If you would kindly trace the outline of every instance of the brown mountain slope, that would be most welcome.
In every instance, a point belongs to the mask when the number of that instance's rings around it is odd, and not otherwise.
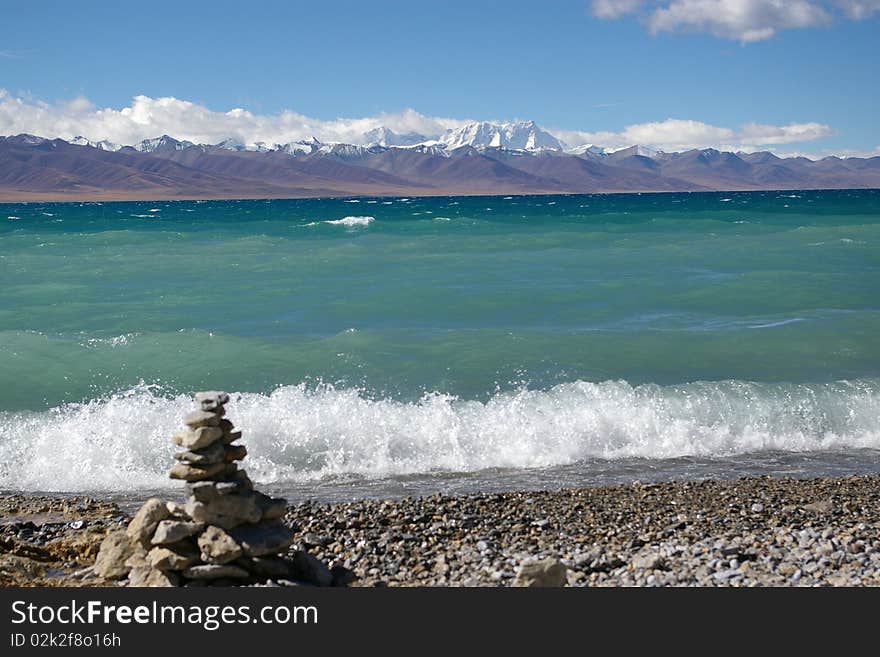
[[[593,153],[577,156],[556,151],[532,153],[504,149],[463,147],[447,152],[436,147],[394,148],[315,144],[310,153],[291,155],[281,150],[262,152],[216,146],[197,146],[165,136],[151,153],[127,147],[115,152],[23,135],[0,139],[0,201],[57,200],[228,198],[266,197],[275,198],[335,196],[529,194],[760,189],[880,188],[880,157],[810,160],[803,158],[780,158],[769,153],[735,154],[710,149],[643,155],[636,147],[606,155]]]

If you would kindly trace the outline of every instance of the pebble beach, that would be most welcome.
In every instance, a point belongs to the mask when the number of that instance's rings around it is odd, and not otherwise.
[[[283,520],[295,536],[291,549],[306,551],[320,561],[346,568],[357,578],[352,586],[508,586],[521,583],[523,567],[556,568],[568,586],[867,586],[880,584],[880,476],[792,479],[765,477],[723,481],[690,481],[464,496],[436,496],[390,500],[366,500],[332,504],[304,501],[291,503]],[[118,586],[119,582],[103,580],[91,569],[105,535],[124,528],[131,519],[115,505],[90,498],[5,494],[0,497],[0,584],[8,586]]]

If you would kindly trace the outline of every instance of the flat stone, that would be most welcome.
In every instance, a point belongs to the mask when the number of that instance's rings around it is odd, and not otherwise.
[[[186,492],[188,497],[200,502],[207,503],[211,502],[217,499],[221,496],[248,492],[249,490],[244,483],[237,480],[231,481],[203,481],[191,482],[186,484]]]
[[[141,507],[137,512],[129,524],[127,530],[127,534],[132,540],[140,543],[145,546],[148,546],[157,526],[159,522],[165,519],[169,516],[169,512],[164,502],[157,498],[149,498]]]
[[[151,542],[154,545],[166,545],[176,543],[201,531],[205,526],[198,522],[191,522],[175,520],[164,520],[158,523],[156,530]]]
[[[248,491],[253,490],[254,487],[252,482],[247,474],[244,470],[238,470],[235,474],[229,478],[226,482],[218,483],[218,491],[222,491],[223,487],[228,486],[235,486],[239,491],[244,490]]]
[[[197,410],[189,413],[184,417],[184,424],[193,430],[202,427],[215,427],[221,424],[221,415],[214,413],[201,410]]]
[[[513,586],[518,587],[561,587],[567,584],[567,568],[560,560],[551,557],[545,559],[525,562],[519,566]]]
[[[187,481],[199,481],[207,479],[212,479],[226,476],[229,470],[229,464],[223,463],[210,464],[203,467],[199,466],[180,463],[172,467],[168,474],[171,479],[177,479]]]
[[[265,521],[278,519],[283,517],[287,511],[287,500],[282,498],[273,498],[260,492],[255,492],[256,503],[262,514],[261,519]]]
[[[199,563],[199,552],[191,545],[185,544],[176,546],[172,549],[168,547],[158,546],[151,549],[147,554],[146,560],[152,568],[162,570],[171,570],[180,571]]]
[[[219,426],[203,426],[192,430],[175,434],[172,438],[173,443],[188,450],[198,450],[209,446],[224,437],[224,432]]]
[[[211,410],[214,408],[221,407],[229,402],[229,396],[227,393],[220,391],[202,391],[195,394],[195,401],[200,404],[202,410]]]
[[[187,501],[186,506],[187,513],[196,521],[228,529],[244,523],[257,523],[263,516],[257,503],[255,494],[251,492],[238,494],[219,495],[215,498],[202,502],[192,498]]]
[[[219,441],[224,444],[229,444],[241,438],[242,434],[240,430],[236,429],[231,421],[225,419],[220,422],[218,426],[223,432],[223,438]]]
[[[205,579],[228,578],[233,578],[237,579],[250,577],[248,571],[238,566],[230,564],[205,564],[191,567],[182,572],[186,578],[193,579]]]
[[[293,565],[292,579],[305,582],[318,586],[326,587],[331,585],[333,581],[333,576],[328,566],[314,556],[303,550],[298,550],[293,553],[291,560]]]
[[[249,524],[241,525],[231,530],[230,535],[241,545],[245,555],[254,557],[275,554],[286,550],[293,542],[294,536],[291,530],[280,522],[271,522],[273,523]]]
[[[208,526],[198,539],[201,559],[205,563],[220,564],[225,564],[241,557],[243,553],[241,548],[229,534],[221,528],[216,526]]]
[[[226,457],[228,448],[218,442],[204,448],[197,450],[190,450],[174,454],[174,459],[193,465],[206,465],[224,462],[228,460]]]
[[[244,459],[247,455],[247,448],[243,445],[227,445],[225,449],[224,459],[227,463]]]
[[[129,573],[130,567],[125,564],[134,551],[132,541],[125,531],[120,530],[108,534],[102,542],[92,570],[98,576],[109,580],[121,579]]]
[[[186,513],[184,506],[178,503],[170,501],[165,504],[171,518],[186,520],[190,520]]]
[[[132,569],[129,575],[129,587],[174,587],[179,586],[179,577],[174,573],[160,570],[147,566],[141,566]]]

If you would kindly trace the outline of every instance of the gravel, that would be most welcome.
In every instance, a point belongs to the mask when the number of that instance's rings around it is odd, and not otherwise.
[[[511,586],[523,564],[558,558],[567,568],[567,583],[572,586],[835,586],[880,585],[880,476],[799,480],[767,477],[724,481],[693,481],[465,496],[438,496],[397,500],[363,500],[332,504],[305,501],[290,506],[284,521],[296,532],[295,546],[335,568],[348,568],[358,577],[355,586]],[[102,535],[128,522],[115,506],[90,499],[2,494],[0,498],[0,585],[95,585],[89,570]]]

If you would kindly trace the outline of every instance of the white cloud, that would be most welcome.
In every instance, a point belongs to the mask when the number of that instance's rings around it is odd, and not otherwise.
[[[743,126],[738,136],[738,141],[743,145],[755,145],[801,143],[820,139],[831,136],[836,133],[830,127],[824,124],[810,122],[812,123],[791,124],[784,126],[778,126],[750,123]]]
[[[769,39],[782,30],[822,26],[832,23],[835,17],[841,15],[854,20],[863,20],[880,10],[880,0],[591,0],[592,14],[601,19],[615,19],[630,14],[637,14],[646,25],[651,33],[687,31],[706,32],[718,37],[748,43]]]
[[[41,101],[14,97],[0,88],[0,134],[15,134],[26,132],[48,137],[70,138],[81,135],[95,141],[104,139],[121,144],[133,144],[145,139],[165,134],[197,143],[216,143],[230,137],[247,144],[262,142],[271,144],[282,143],[315,137],[322,141],[356,142],[364,132],[383,125],[397,132],[416,132],[430,136],[439,135],[447,129],[463,125],[466,121],[429,117],[409,109],[396,113],[363,118],[341,118],[327,121],[311,118],[288,110],[272,115],[262,115],[238,108],[221,113],[191,102],[171,97],[153,98],[141,95],[134,97],[130,105],[121,109],[98,108],[85,98],[51,104]]]
[[[806,0],[674,0],[668,6],[656,9],[647,20],[651,33],[689,29],[708,32],[716,36],[746,43],[768,39],[782,29],[811,27],[828,23],[831,17],[823,8]]]
[[[272,115],[256,114],[241,108],[218,112],[195,103],[170,97],[156,98],[136,95],[129,106],[120,109],[96,107],[84,97],[52,104],[36,99],[15,97],[0,88],[0,135],[28,133],[51,138],[59,137],[69,139],[81,135],[93,141],[107,140],[119,144],[129,145],[164,134],[198,143],[213,144],[231,137],[248,145],[260,142],[279,144],[314,137],[326,142],[363,143],[363,134],[382,125],[399,133],[415,132],[429,138],[440,137],[447,129],[463,126],[467,120],[430,117],[409,109],[396,113],[385,113],[363,118],[340,118],[327,121],[308,117],[288,110]],[[726,150],[751,149],[782,144],[811,142],[835,134],[831,127],[818,123],[794,123],[782,126],[748,123],[737,129],[713,125],[695,120],[669,118],[665,120],[630,125],[619,131],[593,131],[548,130],[571,148],[588,143],[615,149],[637,144],[668,151],[713,147]]]
[[[723,150],[752,150],[758,147],[768,147],[780,144],[810,142],[836,134],[830,126],[817,123],[806,123],[778,126],[749,123],[738,129],[716,126],[699,121],[670,118],[662,121],[630,125],[618,132],[555,131],[555,134],[573,147],[586,144],[594,144],[612,148],[620,148],[637,144],[668,151],[713,147]]]
[[[644,4],[644,0],[593,0],[592,5],[592,13],[599,18],[608,19],[618,18],[626,14],[634,12]]]
[[[858,20],[869,18],[872,14],[880,12],[880,0],[835,0],[834,4],[838,6],[846,15],[853,19]]]

